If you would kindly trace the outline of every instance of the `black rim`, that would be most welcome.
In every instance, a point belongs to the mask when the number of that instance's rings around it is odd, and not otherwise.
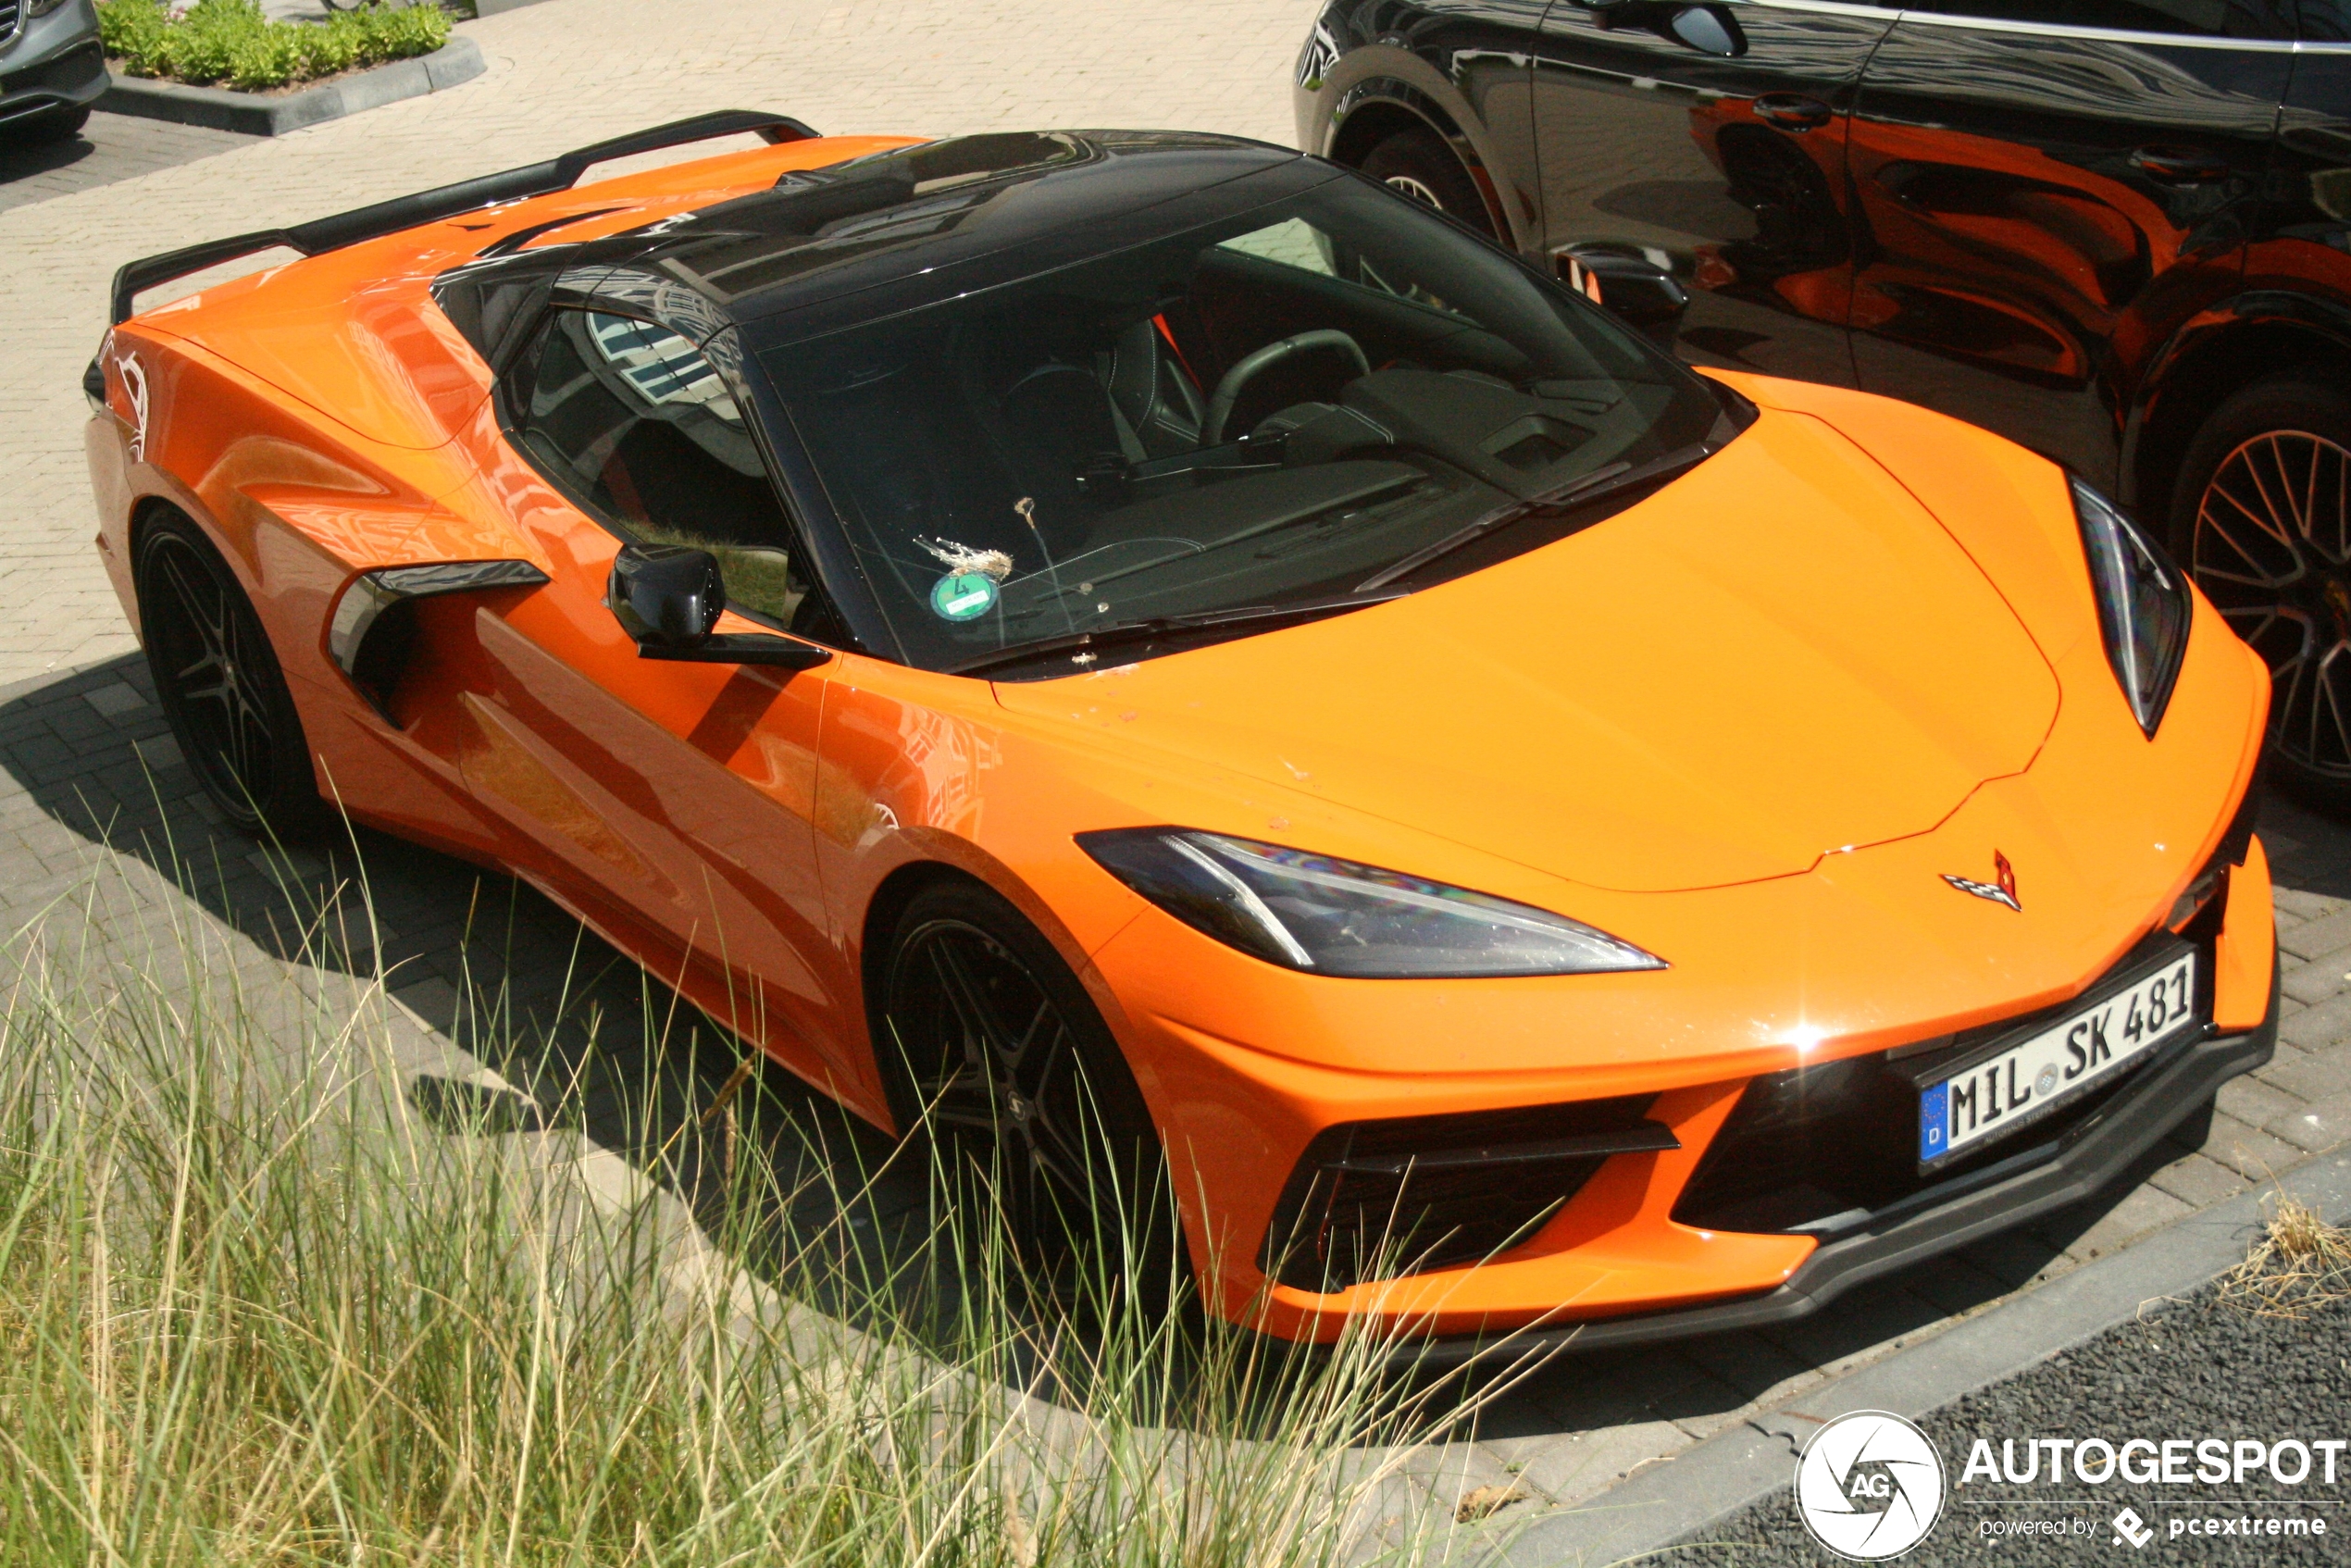
[[[915,1091],[942,1132],[993,1165],[1000,1196],[1023,1237],[1050,1246],[1064,1240],[1109,1204],[1088,1152],[1100,1145],[1099,1123],[1069,1018],[1018,957],[987,930],[960,919],[927,920],[908,933],[896,950],[890,977],[889,1019],[910,1060]]]
[[[239,602],[236,589],[197,548],[172,532],[155,537],[144,552],[142,604],[157,685],[190,757],[223,804],[249,822],[258,819],[258,803],[267,799],[273,776],[275,741],[264,681],[270,655]]]
[[[2341,444],[2307,431],[2263,432],[2241,443],[2222,460],[2206,487],[2196,519],[2191,562],[2196,582],[2232,626],[2268,662],[2273,677],[2272,735],[2282,754],[2314,773],[2351,782],[2351,573],[2350,455]]]

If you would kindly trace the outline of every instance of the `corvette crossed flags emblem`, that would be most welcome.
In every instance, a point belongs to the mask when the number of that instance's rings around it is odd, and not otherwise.
[[[1954,888],[1982,899],[2001,904],[2012,911],[2021,913],[2021,905],[2016,893],[2016,879],[2012,866],[2003,852],[1995,850],[1994,862],[1996,882],[1989,884],[1950,874],[1942,874],[1942,879]]]

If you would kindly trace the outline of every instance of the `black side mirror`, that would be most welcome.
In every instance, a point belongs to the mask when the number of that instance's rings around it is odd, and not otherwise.
[[[1734,14],[1718,4],[1673,4],[1669,0],[1574,0],[1574,5],[1590,13],[1597,27],[1605,31],[1621,26],[1638,27],[1698,51],[1723,57],[1737,57],[1746,55],[1748,44]]]
[[[1573,287],[1663,347],[1670,348],[1689,304],[1689,293],[1668,268],[1629,246],[1589,244],[1571,245],[1554,256],[1560,276]]]
[[[715,556],[704,551],[678,546],[625,545],[615,559],[608,585],[607,603],[621,626],[641,647],[690,647],[708,640],[726,604],[722,575]]]
[[[1689,5],[1678,7],[1671,16],[1664,31],[1683,44],[1706,54],[1726,58],[1743,56],[1748,44],[1734,15],[1719,6]]]
[[[682,546],[628,544],[615,556],[604,603],[637,646],[641,659],[743,664],[807,668],[827,662],[831,653],[823,647],[768,633],[719,634],[714,629],[728,603],[718,561],[709,552]]]

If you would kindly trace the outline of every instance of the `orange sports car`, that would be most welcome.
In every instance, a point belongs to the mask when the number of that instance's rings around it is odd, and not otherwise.
[[[924,1115],[999,1158],[1016,1220],[1050,1228],[1164,1173],[1195,1276],[1213,1311],[1298,1339],[1371,1318],[1440,1362],[1492,1342],[1618,1344],[1807,1314],[1847,1287],[2088,1195],[2271,1052],[2278,999],[2269,870],[2251,825],[2266,670],[2137,527],[2086,484],[2001,438],[1850,391],[1679,367],[1594,305],[1445,218],[1321,159],[1214,135],[1092,131],[827,140],[786,118],[733,112],[668,126],[530,168],[127,266],[88,385],[100,545],[186,754],[226,812],[252,828],[350,816],[524,877],[773,1057],[884,1128]],[[769,144],[582,186],[596,161],[745,131]],[[141,290],[274,245],[301,258],[141,313]]]

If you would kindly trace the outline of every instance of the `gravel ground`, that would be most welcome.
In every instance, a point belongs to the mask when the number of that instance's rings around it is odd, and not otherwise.
[[[2144,1555],[2234,1562],[2351,1564],[2351,1450],[2338,1455],[2334,1486],[2324,1485],[2320,1462],[2299,1487],[2250,1477],[2244,1485],[2133,1486],[2117,1479],[2091,1487],[2069,1477],[2062,1487],[1958,1482],[1974,1440],[1986,1437],[1996,1456],[2005,1438],[2102,1437],[2118,1446],[2129,1438],[2351,1438],[2351,1304],[2336,1303],[2296,1322],[2257,1317],[2207,1289],[2158,1314],[2113,1329],[2070,1352],[1931,1415],[1921,1423],[1944,1459],[1948,1487],[1944,1513],[1929,1536],[1899,1562],[1908,1565],[2075,1563],[2142,1555],[2117,1541],[2110,1521],[2127,1503],[2157,1531]],[[1673,1549],[1650,1561],[1675,1563],[1838,1562],[1811,1540],[1784,1494],[1736,1515],[1706,1544]],[[2217,1515],[2325,1518],[2325,1537],[2171,1537],[2171,1520]],[[2053,1537],[1984,1538],[1983,1521],[2081,1519],[2090,1533]],[[2223,1508],[2216,1499],[2246,1500]],[[2264,1506],[2253,1500],[2292,1500]]]

